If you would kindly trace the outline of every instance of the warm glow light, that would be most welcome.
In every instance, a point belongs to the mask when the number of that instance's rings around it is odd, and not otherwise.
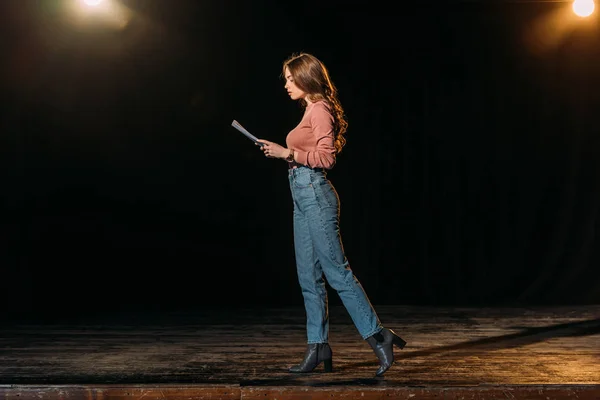
[[[594,0],[574,0],[573,5],[573,10],[575,14],[581,17],[586,17],[590,15],[594,12],[595,7]]]
[[[112,0],[76,0],[72,3],[76,6],[71,8],[73,22],[77,24],[88,25],[93,25],[97,27],[102,24],[109,28],[114,28],[118,30],[124,29],[128,24],[131,17],[130,11],[118,1]]]
[[[564,6],[557,7],[553,10],[531,21],[531,23],[524,31],[524,38],[528,47],[535,53],[542,54],[557,49],[561,44],[579,30],[580,34],[585,29],[594,28],[598,28],[596,18],[586,18],[593,14],[595,10],[595,0],[575,0],[571,2],[559,0],[547,0],[564,2]]]

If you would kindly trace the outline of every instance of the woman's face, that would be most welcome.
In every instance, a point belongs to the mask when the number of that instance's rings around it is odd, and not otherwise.
[[[285,71],[285,88],[292,100],[304,99],[307,94],[299,88],[297,87],[291,74],[288,68],[286,66]]]

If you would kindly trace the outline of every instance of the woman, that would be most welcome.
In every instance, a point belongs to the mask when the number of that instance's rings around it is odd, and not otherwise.
[[[286,147],[260,138],[261,148],[267,157],[283,159],[288,162],[288,176],[293,202],[294,246],[298,277],[304,300],[307,320],[307,348],[302,362],[290,368],[290,372],[299,373],[311,372],[322,362],[326,372],[332,372],[332,351],[328,343],[329,321],[326,283],[336,290],[362,338],[366,340],[375,352],[380,364],[376,376],[382,376],[394,362],[393,345],[403,348],[406,343],[390,329],[383,327],[362,286],[353,273],[344,252],[339,229],[339,200],[337,192],[327,177],[327,172],[336,164],[336,155],[340,153],[346,141],[344,135],[348,125],[334,85],[324,64],[311,54],[301,53],[292,56],[283,62],[283,75],[285,79],[285,88],[292,100],[298,100],[304,108],[304,114],[299,124],[286,136]]]

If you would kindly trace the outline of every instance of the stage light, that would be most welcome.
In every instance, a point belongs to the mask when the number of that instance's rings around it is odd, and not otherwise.
[[[575,14],[581,17],[586,17],[590,15],[594,12],[595,6],[594,0],[574,0],[573,3],[572,7]]]
[[[82,27],[92,27],[97,28],[102,27],[110,29],[122,30],[127,27],[132,16],[130,10],[126,7],[122,5],[120,1],[114,0],[72,0],[73,7],[70,8],[71,13],[70,18],[73,23]]]
[[[94,6],[98,6],[102,1],[103,0],[83,0],[83,1],[86,5],[94,7]]]
[[[114,6],[114,0],[76,0],[75,3],[77,3],[78,7],[83,13],[94,14],[102,13]]]

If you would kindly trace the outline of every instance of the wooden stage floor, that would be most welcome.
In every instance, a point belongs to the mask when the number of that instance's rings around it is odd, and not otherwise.
[[[392,399],[501,399],[512,398],[535,399],[600,399],[600,305],[581,306],[510,308],[437,308],[402,306],[376,306],[383,324],[393,329],[408,342],[404,350],[396,351],[396,364],[381,378],[374,378],[377,360],[367,343],[360,338],[344,308],[332,306],[330,339],[334,360],[334,373],[289,374],[287,368],[302,358],[306,346],[303,308],[218,308],[181,312],[127,313],[81,317],[76,319],[3,321],[0,327],[0,399],[158,399]]]

